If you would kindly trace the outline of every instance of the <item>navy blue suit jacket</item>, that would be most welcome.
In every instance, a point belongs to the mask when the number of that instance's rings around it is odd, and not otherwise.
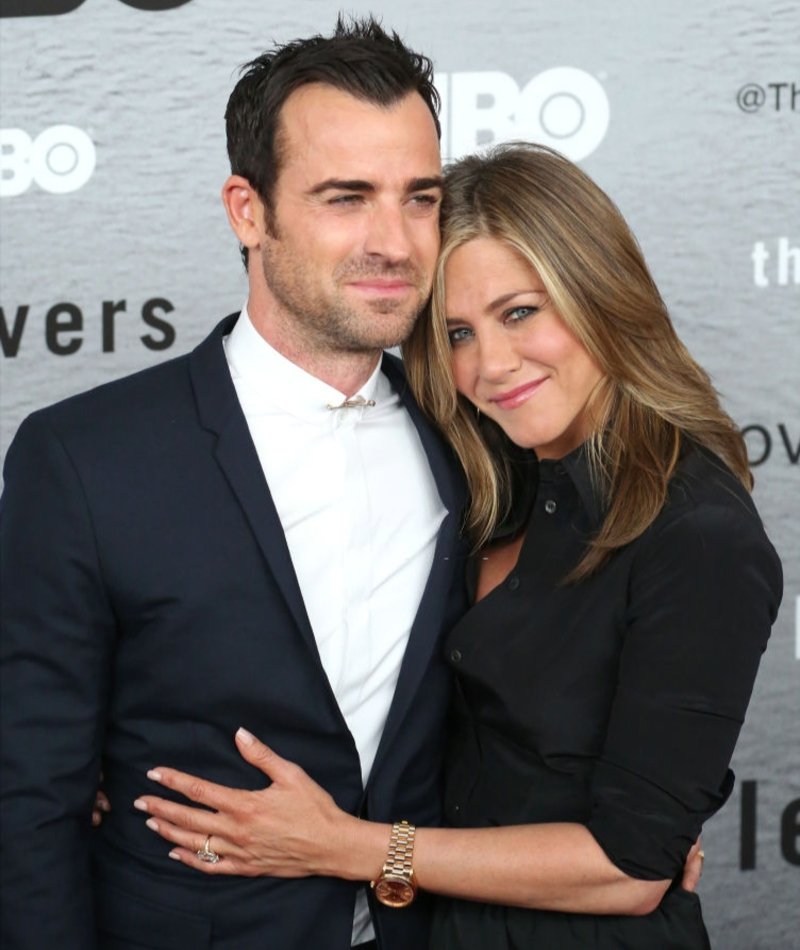
[[[241,760],[231,737],[242,724],[328,789],[342,808],[376,820],[436,824],[440,817],[440,762],[450,681],[441,653],[441,636],[466,608],[460,523],[464,487],[448,451],[424,419],[409,394],[399,361],[387,355],[382,365],[417,427],[448,514],[440,530],[431,572],[408,643],[393,701],[368,785],[362,789],[358,754],[322,667],[279,519],[232,383],[221,342],[236,320],[230,316],[192,353],[35,413],[24,422],[7,456],[0,522],[2,581],[2,944],[4,950],[162,948],[166,950],[347,949],[357,884],[330,878],[291,879],[207,877],[167,858],[169,844],[147,829],[131,802],[154,789],[145,771],[161,763],[237,788],[263,788],[265,776]],[[426,941],[429,903],[424,896],[404,911],[373,907],[380,944],[386,950],[422,947]],[[101,768],[114,809],[97,832],[90,827],[90,811]]]

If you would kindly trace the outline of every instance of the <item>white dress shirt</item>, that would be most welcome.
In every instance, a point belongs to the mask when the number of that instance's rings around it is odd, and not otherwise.
[[[379,365],[355,396],[375,405],[328,409],[342,404],[347,397],[282,356],[255,330],[245,308],[224,345],[234,385],[279,515],[324,670],[359,753],[363,783],[367,781],[391,703],[404,651],[432,564],[437,535],[445,512],[415,427]],[[365,892],[358,892],[352,944],[374,938]]]

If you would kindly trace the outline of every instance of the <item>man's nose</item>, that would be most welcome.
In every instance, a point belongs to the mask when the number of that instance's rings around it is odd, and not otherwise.
[[[370,218],[364,250],[368,255],[379,255],[392,262],[406,261],[411,255],[412,245],[407,219],[402,206],[387,203],[376,206]]]

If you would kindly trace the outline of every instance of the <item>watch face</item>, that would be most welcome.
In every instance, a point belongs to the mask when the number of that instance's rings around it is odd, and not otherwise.
[[[415,894],[415,890],[409,882],[400,877],[386,874],[375,884],[375,895],[380,902],[389,907],[405,907],[413,901]]]

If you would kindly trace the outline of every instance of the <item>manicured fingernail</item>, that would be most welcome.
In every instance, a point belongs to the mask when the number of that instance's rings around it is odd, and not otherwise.
[[[150,817],[145,823],[147,827],[156,832],[160,829],[156,820]]]
[[[162,775],[159,771],[155,770],[149,770],[147,773],[147,777],[152,780],[158,781],[162,781]]]
[[[176,851],[171,851],[168,856],[174,860],[180,861],[181,859],[179,855]]]
[[[135,808],[139,810],[147,812],[149,810],[147,802],[142,799],[138,799],[133,802]]]
[[[243,744],[248,745],[252,744],[254,741],[254,737],[252,734],[242,727],[237,730],[236,736]]]

